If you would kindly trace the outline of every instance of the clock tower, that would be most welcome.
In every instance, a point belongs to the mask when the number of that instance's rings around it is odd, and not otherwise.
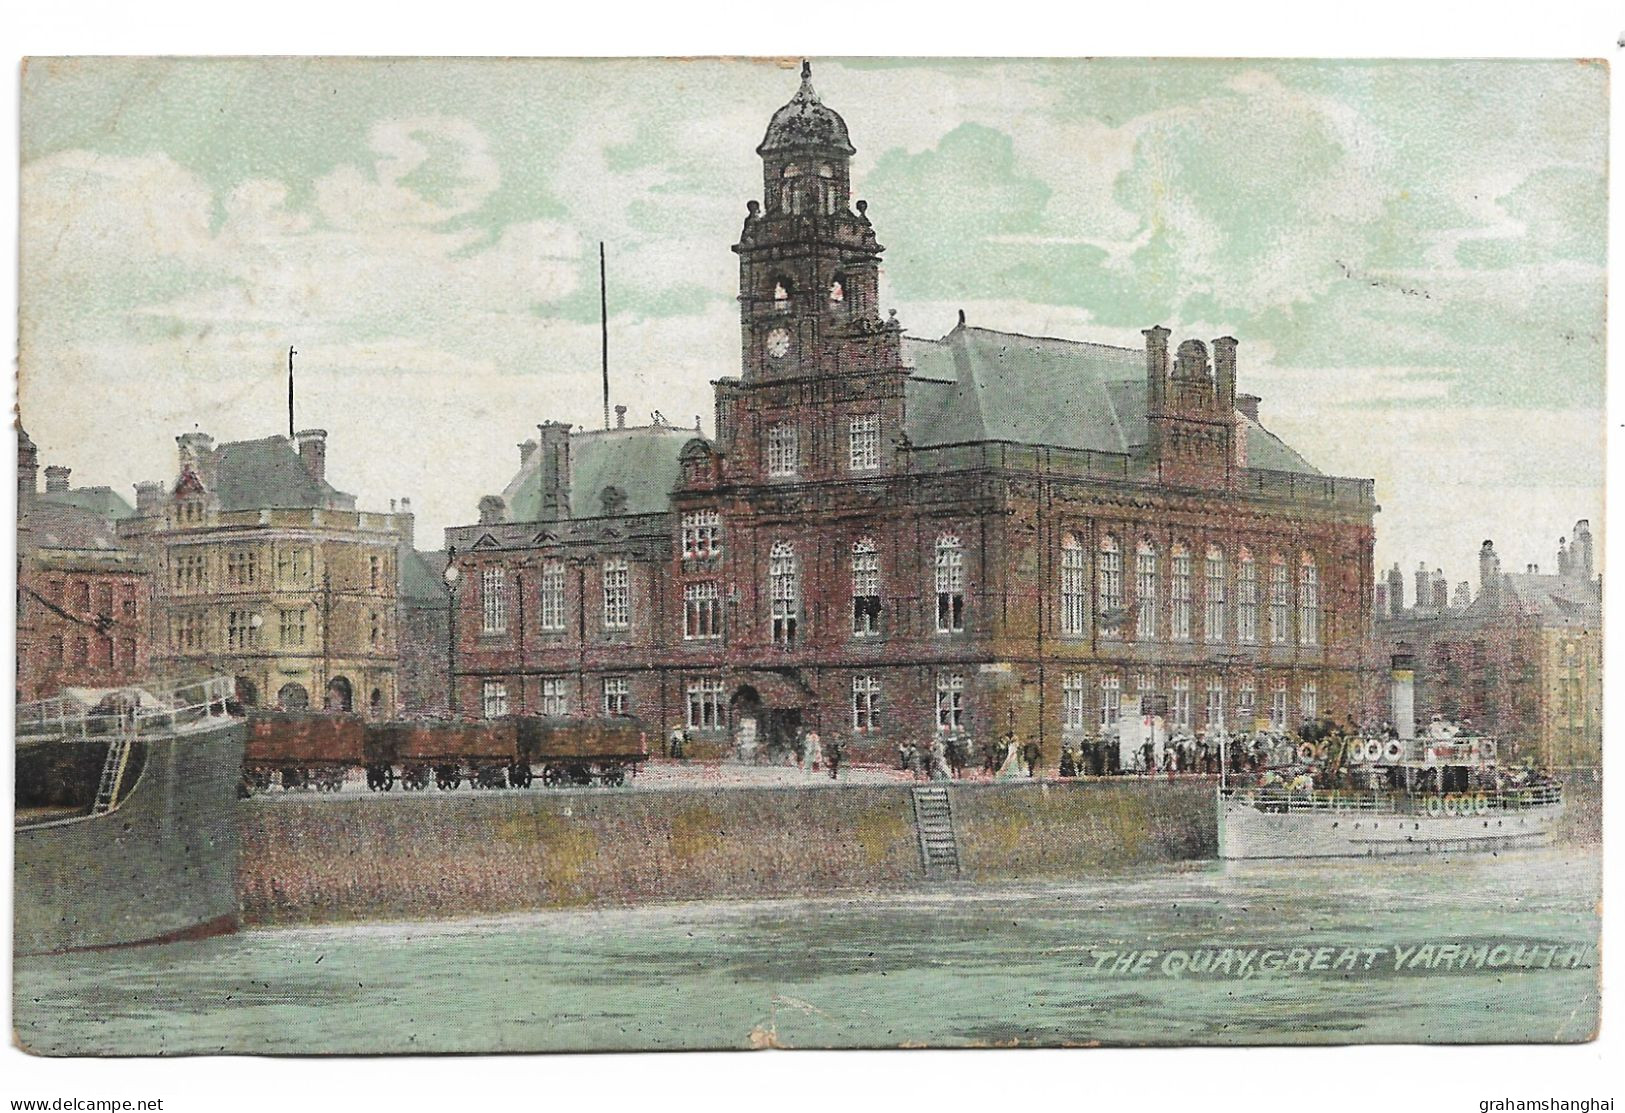
[[[878,314],[878,270],[881,251],[862,201],[851,201],[849,165],[854,151],[844,119],[821,102],[811,83],[811,64],[803,63],[799,90],[771,119],[757,152],[763,163],[763,201],[749,201],[747,218],[734,251],[739,255],[742,340],[742,380],[749,384],[873,367],[875,341],[889,332]]]

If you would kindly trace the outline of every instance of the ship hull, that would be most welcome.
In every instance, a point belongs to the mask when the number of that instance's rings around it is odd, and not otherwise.
[[[1433,815],[1348,811],[1265,811],[1250,803],[1221,799],[1218,804],[1219,857],[1226,860],[1367,857],[1456,854],[1533,848],[1548,845],[1563,811],[1563,803],[1470,815]]]
[[[239,924],[237,881],[239,845],[234,809],[245,743],[242,723],[226,721],[219,725],[167,737],[142,737],[147,754],[139,776],[112,811],[16,827],[14,845],[14,954],[27,955],[184,939],[233,931]]]

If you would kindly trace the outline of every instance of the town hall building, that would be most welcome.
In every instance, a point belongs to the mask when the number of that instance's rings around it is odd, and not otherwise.
[[[863,756],[878,757],[943,730],[1037,740],[1051,764],[1064,739],[1102,733],[1135,705],[1163,712],[1174,728],[1297,726],[1304,718],[1366,714],[1375,690],[1361,657],[1372,619],[1374,482],[1325,475],[1260,424],[1258,397],[1239,393],[1237,340],[1174,339],[1165,327],[1146,328],[1143,350],[959,326],[938,340],[913,337],[879,306],[880,245],[866,202],[850,197],[848,126],[815,93],[805,64],[799,91],[773,115],[761,144],[763,200],[752,200],[739,239],[741,374],[715,381],[715,437],[663,424],[587,431],[548,421],[520,449],[520,468],[505,492],[482,499],[478,523],[447,530],[454,589],[453,700],[461,716],[632,714],[663,734],[684,725],[702,753],[729,752],[744,738],[781,745],[802,728],[842,736]]]

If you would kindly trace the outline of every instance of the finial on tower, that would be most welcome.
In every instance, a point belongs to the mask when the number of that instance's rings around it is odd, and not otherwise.
[[[801,74],[801,78],[803,82],[810,82],[811,73],[810,60],[804,59],[802,63]]]

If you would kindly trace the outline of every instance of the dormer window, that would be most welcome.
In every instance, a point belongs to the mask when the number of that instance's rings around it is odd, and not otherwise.
[[[780,278],[775,280],[772,297],[774,309],[779,312],[788,312],[792,307],[792,295],[789,280],[784,278]]]

